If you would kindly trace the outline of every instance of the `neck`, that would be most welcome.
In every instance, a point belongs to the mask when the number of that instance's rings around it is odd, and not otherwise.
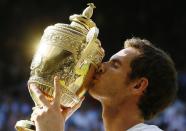
[[[138,107],[135,105],[133,104],[132,106],[131,102],[126,102],[118,104],[114,104],[114,106],[112,101],[112,104],[104,103],[106,102],[100,102],[102,103],[102,107],[103,109],[102,114],[105,130],[106,131],[122,131],[126,130],[139,123],[145,122],[144,121],[144,120],[140,115],[140,113]]]

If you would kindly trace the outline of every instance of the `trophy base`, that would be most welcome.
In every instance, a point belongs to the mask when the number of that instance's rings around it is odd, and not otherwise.
[[[17,122],[15,126],[16,130],[19,131],[35,131],[36,130],[35,127],[34,123],[31,121],[25,120],[21,120]]]

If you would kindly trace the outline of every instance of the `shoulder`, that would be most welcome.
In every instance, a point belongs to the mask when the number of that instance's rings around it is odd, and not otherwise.
[[[138,124],[134,126],[127,130],[128,131],[164,131],[162,130],[158,127],[154,125],[148,125],[143,123],[139,123],[141,124]]]

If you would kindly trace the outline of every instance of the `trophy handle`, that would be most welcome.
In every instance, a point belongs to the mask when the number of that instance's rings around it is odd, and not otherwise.
[[[16,130],[19,131],[36,131],[36,129],[34,123],[34,122],[27,120],[20,120],[19,122],[18,120],[15,126]]]

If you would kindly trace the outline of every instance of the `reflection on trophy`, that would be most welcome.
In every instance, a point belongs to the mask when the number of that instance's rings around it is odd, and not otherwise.
[[[85,9],[81,15],[74,15],[70,16],[71,24],[64,24],[60,23],[50,26],[46,28],[40,42],[39,47],[34,56],[30,69],[31,69],[31,73],[30,77],[28,81],[28,86],[32,83],[36,84],[43,93],[48,101],[52,101],[53,97],[53,91],[54,89],[53,84],[54,76],[58,76],[60,78],[60,82],[62,86],[61,99],[61,105],[67,107],[72,107],[79,102],[88,89],[88,83],[96,70],[98,65],[102,60],[104,56],[104,51],[101,47],[101,42],[97,39],[99,31],[94,22],[90,19],[93,13],[94,4],[90,3],[88,7]],[[19,131],[34,131],[35,127],[34,122],[27,120],[21,120],[16,123],[15,128]],[[40,106],[41,102],[37,98],[33,92],[29,89],[31,97],[35,103],[35,106]]]

